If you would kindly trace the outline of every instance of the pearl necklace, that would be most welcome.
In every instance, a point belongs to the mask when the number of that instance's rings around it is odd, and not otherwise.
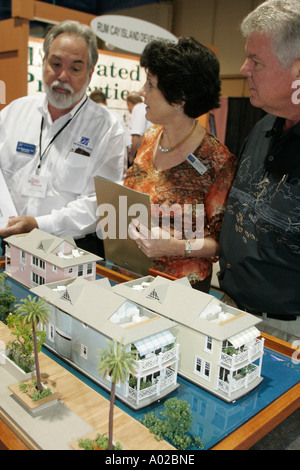
[[[192,128],[189,132],[183,139],[173,146],[171,147],[166,148],[162,147],[159,143],[158,149],[163,153],[168,153],[172,151],[183,143],[187,140],[188,140],[194,131],[198,121],[196,118]],[[161,134],[161,138],[163,133],[163,131]]]

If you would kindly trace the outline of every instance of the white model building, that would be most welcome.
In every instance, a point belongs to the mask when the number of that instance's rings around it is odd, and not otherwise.
[[[33,287],[31,291],[48,302],[52,312],[47,334],[46,346],[50,348],[82,371],[108,388],[108,383],[98,376],[98,349],[105,346],[107,339],[113,339],[136,348],[138,352],[138,366],[134,377],[128,377],[126,384],[118,384],[116,395],[134,409],[143,407],[169,394],[177,388],[177,372],[189,380],[228,402],[232,402],[253,390],[262,380],[261,373],[264,343],[256,326],[261,321],[257,317],[224,304],[215,297],[193,289],[187,279],[172,281],[160,276],[154,278],[150,276],[111,287],[108,279],[95,280],[95,256],[81,251],[77,257],[75,241],[56,238],[37,229],[31,233],[6,239],[9,244],[6,254],[6,272],[15,280]],[[42,276],[44,272],[44,282],[37,282]]]
[[[128,376],[126,383],[119,383],[116,387],[116,394],[118,398],[134,409],[142,408],[164,397],[172,392],[178,387],[177,378],[177,371],[179,355],[179,346],[170,330],[174,328],[175,323],[114,293],[107,278],[90,282],[81,278],[65,281],[34,287],[31,292],[43,298],[49,303],[51,314],[47,330],[46,346],[105,388],[110,389],[110,378],[99,377],[98,363],[99,348],[107,347],[107,339],[114,339],[137,351],[135,372],[134,377]]]
[[[230,403],[254,389],[262,380],[261,373],[264,344],[264,339],[259,339],[260,333],[256,326],[261,320],[254,316],[225,304],[215,297],[193,289],[187,280],[181,280],[171,281],[159,276],[155,278],[148,277],[120,284],[113,287],[114,291],[128,299],[153,311],[160,315],[173,321],[178,324],[171,330],[180,345],[180,358],[178,368],[178,373],[226,401]]]

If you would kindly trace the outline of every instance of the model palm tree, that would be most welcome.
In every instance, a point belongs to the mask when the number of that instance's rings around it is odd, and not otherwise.
[[[100,353],[98,357],[100,360],[98,367],[100,375],[104,374],[104,378],[105,380],[109,374],[112,383],[111,390],[109,416],[109,429],[108,450],[113,450],[113,418],[115,398],[115,391],[116,383],[121,382],[126,382],[130,373],[134,373],[136,364],[136,351],[132,351],[130,344],[123,345],[123,340],[119,343],[115,340],[112,341],[107,341],[108,345],[108,348],[103,348],[99,349]]]
[[[49,308],[43,299],[39,299],[38,301],[36,297],[27,296],[29,298],[20,300],[22,303],[16,305],[16,310],[15,315],[22,317],[22,321],[26,324],[31,324],[32,328],[36,371],[37,387],[39,391],[43,390],[40,371],[38,355],[37,332],[37,327],[39,323],[43,325],[43,327],[48,323],[50,312]]]

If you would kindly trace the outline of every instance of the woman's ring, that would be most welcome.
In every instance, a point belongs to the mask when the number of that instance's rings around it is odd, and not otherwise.
[[[138,248],[141,249],[143,245],[142,243],[138,245]]]

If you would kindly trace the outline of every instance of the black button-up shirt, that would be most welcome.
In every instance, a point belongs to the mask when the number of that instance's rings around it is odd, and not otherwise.
[[[219,279],[221,288],[243,308],[255,312],[264,312],[274,315],[300,315],[300,123],[283,134],[282,129],[285,120],[268,114],[255,126],[246,141],[241,154],[237,175],[229,197],[221,231],[220,244],[220,268]]]

